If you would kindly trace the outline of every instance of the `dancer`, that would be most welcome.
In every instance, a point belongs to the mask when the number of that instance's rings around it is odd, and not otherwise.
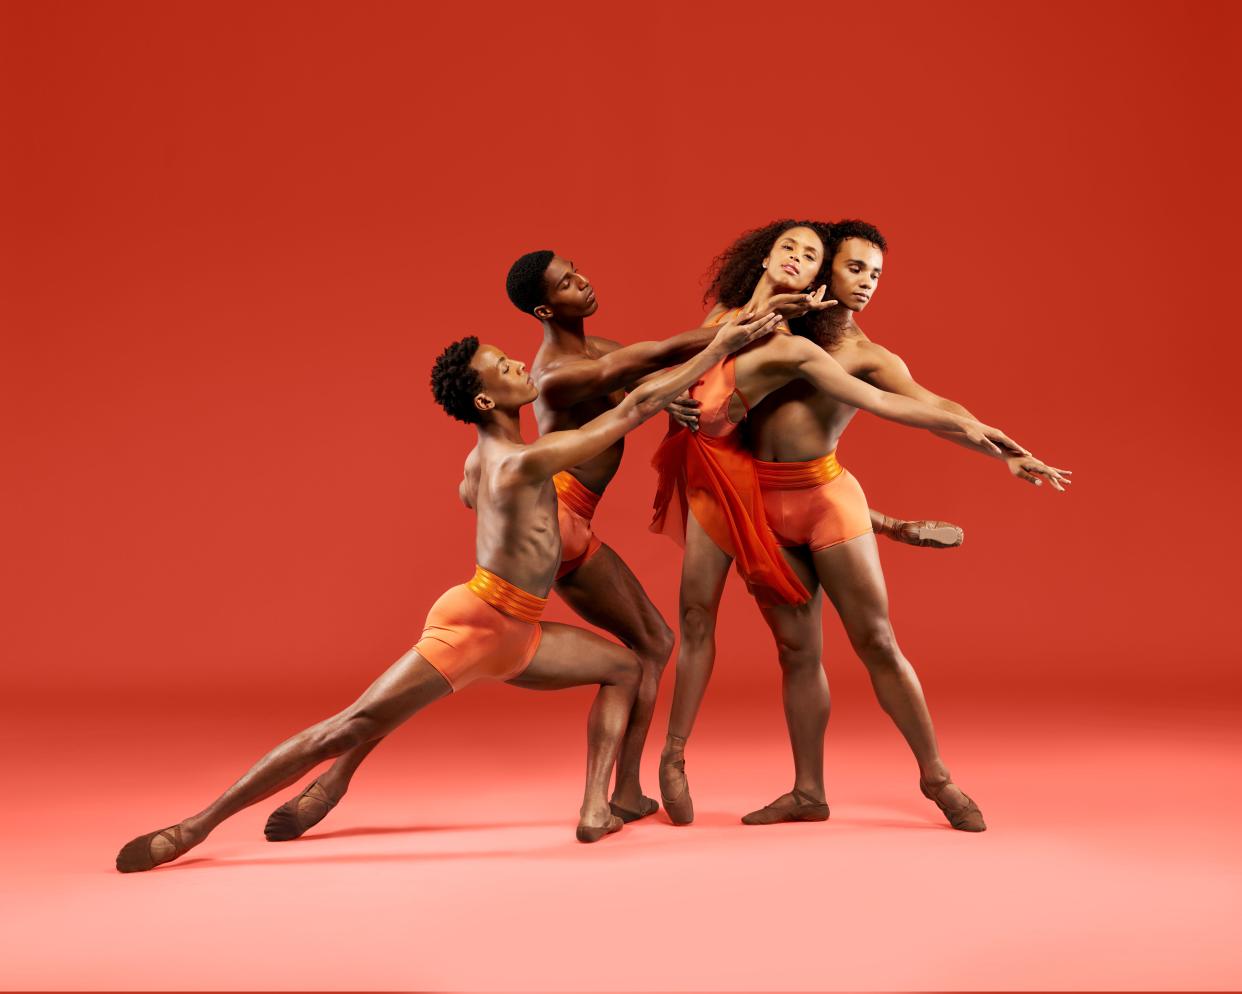
[[[642,675],[616,766],[616,783],[610,802],[611,811],[629,823],[659,810],[659,803],[641,792],[640,765],[661,677],[673,647],[673,633],[629,567],[594,531],[592,521],[600,500],[618,470],[624,449],[624,437],[611,447],[555,476],[563,559],[554,584],[559,595],[581,618],[613,635],[637,655]],[[714,327],[701,327],[666,339],[628,345],[586,334],[585,321],[599,309],[594,285],[572,260],[544,249],[524,254],[510,266],[505,288],[514,307],[542,322],[543,339],[530,371],[540,392],[533,405],[540,433],[579,428],[616,405],[642,378],[698,352],[716,335]],[[288,841],[299,837],[325,817],[345,795],[360,764],[380,742],[376,740],[351,749],[300,793],[274,809],[264,828],[268,841]],[[893,522],[888,533],[898,541],[946,547],[961,543],[961,530],[944,522],[896,520],[872,511],[876,520]],[[473,507],[478,473],[477,449],[467,457],[459,493],[467,507]],[[696,401],[670,404],[686,418],[693,418]],[[789,300],[783,306],[796,309],[797,301]]]
[[[795,761],[794,790],[743,819],[748,824],[827,819],[829,812],[823,788],[823,737],[829,710],[828,689],[821,662],[820,587],[827,591],[870,675],[878,698],[906,738],[919,763],[921,791],[938,805],[955,828],[980,832],[986,827],[978,807],[952,783],[941,757],[917,676],[894,639],[871,521],[860,485],[835,459],[837,441],[859,406],[807,383],[790,383],[764,403],[753,402],[750,429],[763,517],[784,553],[784,564],[814,597],[804,603],[761,601],[761,610],[778,643],[784,705]],[[717,260],[710,292],[718,301],[708,318],[722,321],[738,307],[774,306],[790,316],[805,316],[798,331],[850,377],[890,391],[886,396],[918,400],[943,413],[971,419],[965,408],[917,386],[899,358],[867,340],[852,318],[872,297],[882,264],[883,240],[876,230],[850,222],[830,229],[820,224],[781,221],[744,235]],[[661,787],[671,819],[679,825],[693,821],[693,808],[684,771],[684,750],[713,667],[715,618],[732,551],[691,521],[687,530],[681,601],[682,638],[669,733],[660,761]],[[1061,491],[1069,473],[1048,466],[1020,447],[989,451],[955,432],[941,435],[1003,459],[1014,476],[1038,484],[1044,479]],[[744,374],[757,347],[738,359],[738,384],[748,397],[752,388]],[[827,253],[830,281],[809,295]],[[816,308],[826,289],[842,306],[832,309]]]
[[[725,323],[707,348],[689,361],[634,390],[622,403],[577,430],[551,433],[528,445],[520,437],[520,409],[539,394],[525,366],[473,337],[452,344],[438,358],[431,378],[436,400],[454,417],[477,426],[479,461],[475,574],[469,583],[450,589],[432,606],[422,638],[345,710],[308,728],[276,747],[203,811],[172,826],[133,839],[121,849],[115,865],[122,872],[144,871],[174,859],[201,843],[224,819],[296,781],[317,764],[387,734],[431,703],[484,677],[535,689],[554,689],[593,683],[601,685],[588,720],[588,756],[586,786],[576,833],[580,841],[593,842],[620,829],[623,821],[608,810],[607,786],[638,683],[638,665],[631,651],[578,628],[539,621],[561,558],[553,475],[600,452],[660,410],[705,371],[733,351],[773,329],[774,315],[750,323]]]

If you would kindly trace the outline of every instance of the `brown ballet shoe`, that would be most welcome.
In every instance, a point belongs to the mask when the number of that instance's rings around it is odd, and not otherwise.
[[[671,822],[675,825],[687,825],[693,822],[694,816],[693,804],[684,770],[685,762],[683,753],[677,753],[678,759],[667,763],[662,756],[659,771],[661,799]]]
[[[661,805],[651,797],[642,796],[639,811],[634,811],[624,808],[611,801],[609,806],[612,814],[620,817],[623,823],[630,823],[647,817],[657,812]]]
[[[940,809],[954,829],[969,832],[982,832],[987,830],[981,811],[970,797],[962,793],[967,802],[965,807],[949,810],[939,797],[953,781],[947,780],[935,785],[930,784],[920,779],[920,788],[925,797],[933,801]]]
[[[181,828],[179,824],[135,838],[127,843],[119,852],[116,858],[116,869],[123,873],[147,871],[178,858],[191,848],[182,840]],[[172,854],[165,859],[155,860],[150,846],[157,837],[161,837],[173,846]]]
[[[793,807],[779,804],[782,798],[742,817],[741,822],[748,825],[765,825],[789,822],[815,822],[828,820],[831,810],[826,802],[817,801],[814,797],[799,789],[795,788],[791,793],[781,797],[793,797],[796,803]]]
[[[897,542],[921,547],[952,548],[962,545],[964,541],[964,530],[950,522],[926,520],[914,521],[906,521],[885,516],[884,521],[878,532]]]
[[[290,841],[298,838],[324,818],[339,803],[339,798],[334,800],[329,797],[325,788],[315,779],[310,785],[294,798],[279,807],[270,814],[264,828],[265,837],[269,841]],[[323,811],[316,816],[300,813],[300,803],[304,797],[325,805]]]
[[[578,825],[576,832],[576,839],[582,843],[595,843],[606,836],[620,831],[624,824],[621,818],[611,814],[608,823],[602,826],[590,826]]]

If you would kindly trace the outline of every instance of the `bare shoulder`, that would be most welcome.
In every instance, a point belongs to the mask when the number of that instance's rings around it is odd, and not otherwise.
[[[850,350],[854,360],[851,364],[859,375],[897,366],[902,363],[901,357],[887,348],[863,336],[849,339],[841,351]]]
[[[587,336],[586,341],[589,349],[593,350],[599,356],[605,355],[623,347],[620,343],[614,340],[604,338],[596,336]]]

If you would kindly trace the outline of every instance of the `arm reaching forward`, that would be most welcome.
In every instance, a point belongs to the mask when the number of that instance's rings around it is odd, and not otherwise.
[[[714,331],[710,344],[690,360],[651,379],[636,388],[617,406],[575,430],[554,432],[545,435],[526,447],[516,456],[521,474],[529,479],[546,479],[600,453],[622,436],[659,412],[714,365],[733,352],[773,331],[779,322],[777,314],[766,314],[746,323],[727,323]]]
[[[885,391],[918,400],[937,408],[971,419],[975,416],[959,403],[936,394],[915,381],[902,357],[870,341],[866,346],[872,364],[866,373],[868,381]],[[1072,471],[1059,469],[1048,465],[1024,450],[1020,455],[1008,452],[1000,454],[1010,472],[1017,478],[1037,486],[1046,480],[1055,490],[1064,492],[1065,486],[1071,483]],[[960,436],[949,433],[941,436],[960,444],[968,445]]]

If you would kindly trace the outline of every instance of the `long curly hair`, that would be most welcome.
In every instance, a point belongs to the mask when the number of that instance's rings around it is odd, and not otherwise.
[[[806,227],[819,236],[824,248],[820,271],[808,291],[812,291],[827,280],[834,242],[832,225],[827,222],[811,220],[780,219],[744,233],[714,259],[708,270],[709,283],[703,298],[704,303],[715,302],[729,308],[742,307],[749,301],[761,274],[762,261],[770,252],[779,235],[794,227]],[[834,345],[840,334],[829,324],[828,311],[819,311],[789,322],[791,331],[827,347]]]

